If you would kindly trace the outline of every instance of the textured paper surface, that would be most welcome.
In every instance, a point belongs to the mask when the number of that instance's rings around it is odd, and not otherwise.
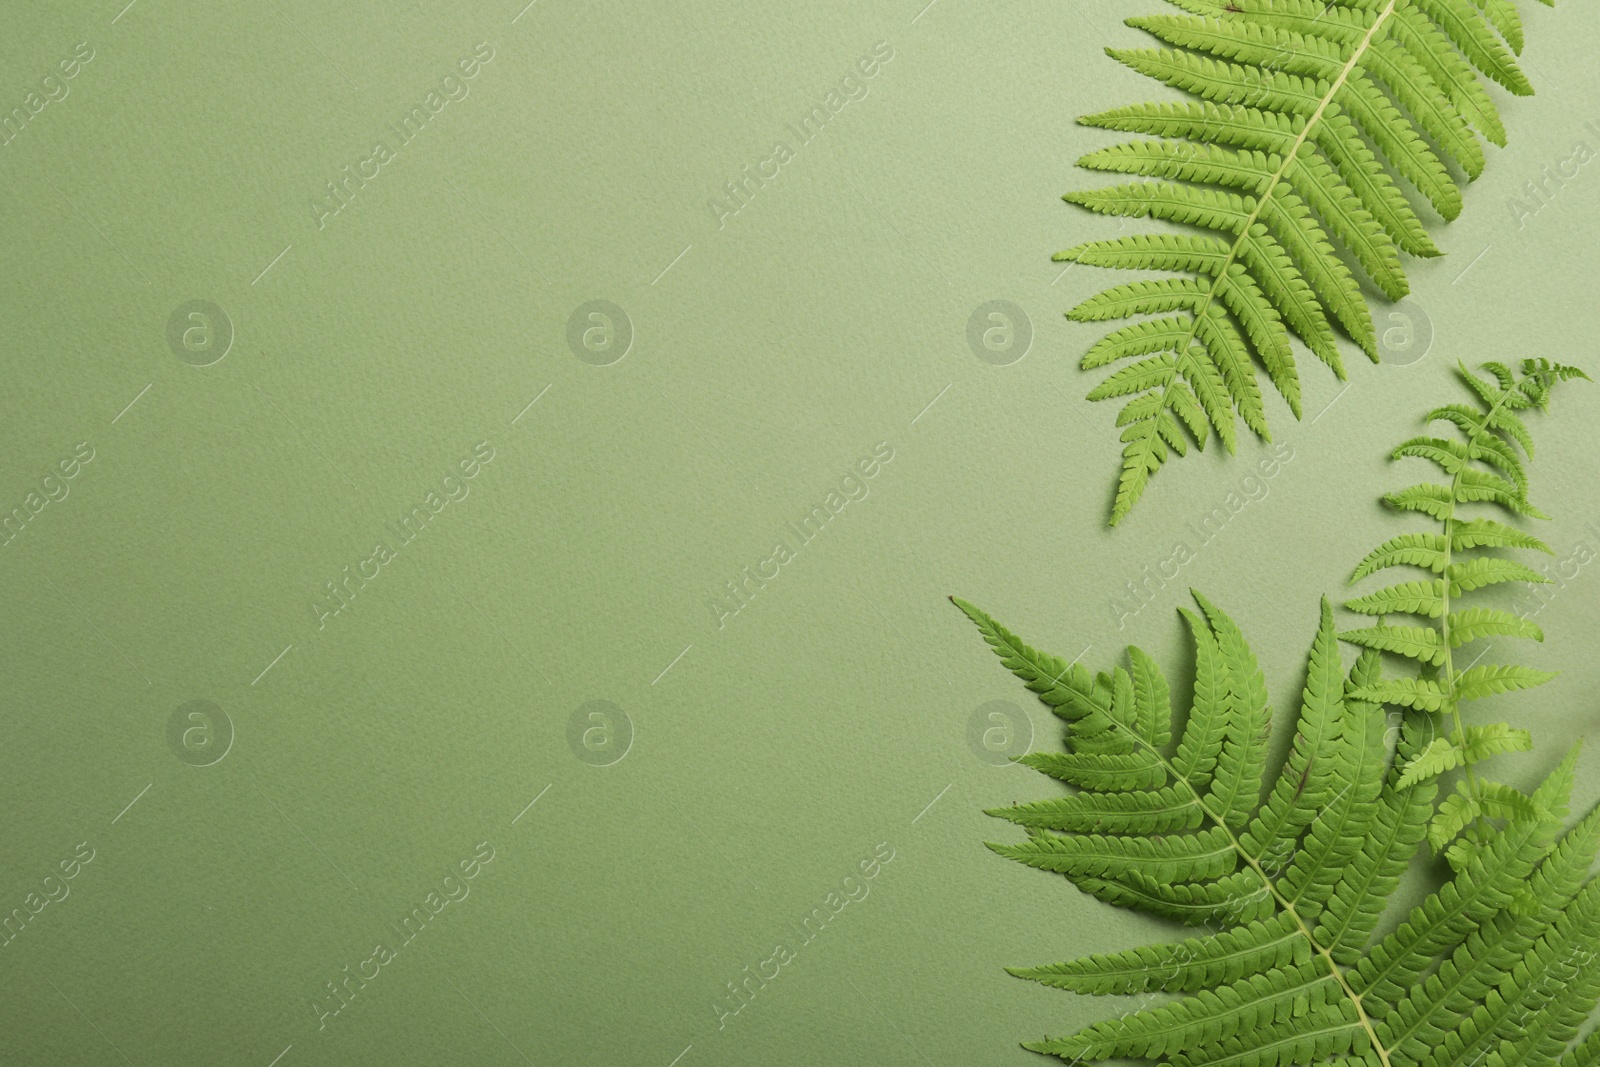
[[[1173,463],[1114,535],[1104,527],[1118,454],[1109,406],[1088,404],[1076,361],[1096,334],[1060,316],[1111,276],[1051,265],[1049,253],[1116,228],[1057,199],[1095,181],[1071,161],[1116,137],[1074,126],[1075,115],[1160,94],[1100,53],[1147,4],[595,4],[205,4],[116,0],[15,11],[0,47],[0,105],[29,115],[0,153],[9,359],[0,400],[0,508],[49,498],[0,554],[6,648],[0,908],[32,915],[0,952],[0,1061],[33,1064],[1028,1063],[1017,1042],[1099,1017],[1106,1005],[1014,980],[1000,969],[1150,941],[1160,930],[982,849],[1012,832],[980,809],[1050,794],[1043,778],[980,759],[994,700],[1025,710],[1038,747],[1056,732],[944,597],[965,595],[1039,646],[1102,668],[1130,641],[1186,670],[1177,606],[1195,585],[1232,613],[1257,646],[1279,708],[1296,698],[1317,608],[1371,545],[1406,527],[1374,501],[1416,477],[1382,458],[1427,408],[1452,397],[1452,361],[1544,355],[1595,368],[1598,163],[1574,160],[1578,142],[1600,152],[1600,30],[1579,4],[1525,5],[1532,99],[1496,94],[1509,132],[1454,224],[1432,226],[1445,258],[1407,264],[1414,288],[1380,367],[1348,351],[1349,387],[1304,358],[1305,421],[1271,400],[1280,453],[1258,445]],[[1600,570],[1569,562],[1600,550],[1600,389],[1576,385],[1539,421],[1533,493],[1567,576],[1537,619],[1550,636],[1519,659],[1565,673],[1538,693],[1480,709],[1533,730],[1537,748],[1498,773],[1526,787],[1599,720],[1592,675]],[[992,300],[1023,310],[1031,342],[999,353],[969,344],[969,319]],[[347,168],[366,175],[337,212],[312,205]],[[794,528],[833,492],[843,504],[808,542]],[[1577,803],[1600,796],[1595,753],[1582,760]],[[725,591],[749,569],[769,575],[743,606]],[[741,1011],[727,988],[764,972]],[[81,41],[93,57],[50,89]],[[838,113],[794,132],[835,90]]]

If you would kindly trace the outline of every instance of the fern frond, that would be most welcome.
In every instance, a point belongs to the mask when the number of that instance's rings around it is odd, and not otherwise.
[[[1526,423],[1514,412],[1547,408],[1554,384],[1584,376],[1577,368],[1527,359],[1516,370],[1498,361],[1483,364],[1484,375],[1457,367],[1475,403],[1450,404],[1430,411],[1426,423],[1447,423],[1458,431],[1456,439],[1426,435],[1409,439],[1393,451],[1393,458],[1422,458],[1440,467],[1450,484],[1424,484],[1388,494],[1384,500],[1400,510],[1422,512],[1441,524],[1437,532],[1409,532],[1392,537],[1370,553],[1354,571],[1352,584],[1388,567],[1414,566],[1439,576],[1431,580],[1390,586],[1346,602],[1345,608],[1366,615],[1411,614],[1438,621],[1423,626],[1382,624],[1347,631],[1340,636],[1351,644],[1404,657],[1419,664],[1419,676],[1391,678],[1363,692],[1367,698],[1440,715],[1446,731],[1407,769],[1410,783],[1460,768],[1465,768],[1467,792],[1448,796],[1447,807],[1431,825],[1435,846],[1456,864],[1466,853],[1447,849],[1455,834],[1490,818],[1517,817],[1522,808],[1511,802],[1496,802],[1478,783],[1471,766],[1527,737],[1503,724],[1467,727],[1461,716],[1462,703],[1482,697],[1536,687],[1555,675],[1518,665],[1474,665],[1459,671],[1453,655],[1464,644],[1487,637],[1544,638],[1538,626],[1501,609],[1459,606],[1462,598],[1481,589],[1510,582],[1543,583],[1550,579],[1519,561],[1492,552],[1501,549],[1552,551],[1544,541],[1505,522],[1479,513],[1486,507],[1506,518],[1543,517],[1527,497],[1529,482],[1522,456],[1533,456],[1533,440]]]
[[[1185,612],[1195,646],[1194,704],[1174,752],[1166,752],[1173,711],[1153,659],[1130,649],[1130,667],[1095,676],[1096,709],[1067,724],[1069,745],[1083,728],[1127,735],[1126,761],[1143,756],[1150,778],[991,812],[1030,829],[1025,843],[989,845],[998,854],[1065,877],[1101,900],[1212,929],[1183,941],[1011,970],[1017,976],[1086,995],[1170,992],[1180,997],[1024,1047],[1072,1061],[1136,1057],[1182,1064],[1307,1064],[1346,1054],[1379,1067],[1432,1062],[1468,1067],[1480,1047],[1513,1048],[1546,1064],[1563,1051],[1600,989],[1600,981],[1549,982],[1575,949],[1600,945],[1600,882],[1584,883],[1600,842],[1600,809],[1556,843],[1574,777],[1575,749],[1531,796],[1493,781],[1458,789],[1434,812],[1435,777],[1469,761],[1528,748],[1526,732],[1477,727],[1462,749],[1443,736],[1421,745],[1422,718],[1407,717],[1391,759],[1380,708],[1364,695],[1386,692],[1378,651],[1366,650],[1344,674],[1331,607],[1322,605],[1291,750],[1261,799],[1258,749],[1268,720],[1265,681],[1241,630],[1220,607],[1196,594],[1200,613]],[[1437,850],[1476,818],[1494,818],[1458,856],[1462,869],[1375,944],[1367,943],[1411,856],[1425,834]],[[1038,691],[1035,665],[1055,662],[970,605],[962,605],[1004,661]],[[1038,753],[1022,761],[1046,769],[1082,754]],[[1158,712],[1168,723],[1165,732],[1150,723]]]
[[[1149,1058],[1175,1057],[1184,1050],[1214,1045],[1242,1032],[1251,1032],[1325,1005],[1340,996],[1334,976],[1314,961],[1245,976],[1214,991],[1203,991],[1168,1006],[1143,1010],[1090,1026],[1070,1036],[1025,1044],[1029,1049],[1070,1059],[1126,1057]]]
[[[1084,125],[1156,138],[1115,144],[1084,155],[1078,165],[1138,180],[1065,194],[1064,200],[1103,214],[1171,221],[1205,234],[1144,234],[1081,245],[1055,257],[1098,266],[1177,272],[1183,276],[1113,287],[1068,313],[1076,322],[1159,314],[1167,317],[1151,330],[1119,330],[1091,349],[1084,368],[1095,369],[1126,355],[1156,356],[1134,373],[1119,371],[1089,394],[1091,399],[1134,398],[1121,408],[1123,470],[1109,521],[1121,522],[1168,459],[1215,434],[1232,451],[1235,413],[1262,439],[1269,435],[1256,377],[1260,368],[1299,418],[1300,384],[1290,334],[1343,378],[1336,329],[1376,361],[1377,335],[1360,281],[1367,278],[1390,300],[1409,291],[1400,255],[1439,255],[1394,172],[1448,221],[1460,213],[1462,178],[1475,179],[1486,166],[1480,137],[1502,145],[1506,136],[1485,78],[1522,95],[1533,91],[1513,57],[1523,32],[1512,0],[1232,0],[1182,0],[1183,14],[1129,18],[1127,24],[1152,36],[1158,48],[1108,48],[1110,57],[1190,98],[1186,102],[1133,105],[1079,118]],[[1214,367],[1223,387],[1207,397],[1195,382]]]
[[[1000,659],[1065,722],[1065,752],[1032,752],[1018,760],[1068,784],[1069,792],[988,812],[1027,831],[1026,841],[988,845],[996,854],[1063,877],[1097,900],[1200,928],[1183,940],[1011,970],[1013,975],[1083,995],[1170,994],[1121,1015],[1023,1046],[1073,1062],[1141,1058],[1182,1067],[1549,1067],[1600,1067],[1600,1037],[1571,1046],[1600,994],[1600,879],[1589,878],[1600,847],[1600,805],[1562,835],[1579,751],[1574,746],[1531,794],[1481,775],[1486,760],[1533,749],[1530,733],[1503,723],[1465,724],[1460,707],[1478,697],[1536,687],[1554,676],[1516,663],[1454,665],[1454,650],[1485,637],[1543,638],[1538,627],[1503,610],[1459,604],[1482,588],[1541,576],[1496,552],[1546,547],[1511,524],[1464,513],[1468,510],[1529,511],[1521,457],[1531,449],[1526,424],[1507,415],[1547,406],[1552,384],[1578,374],[1528,360],[1517,370],[1493,362],[1467,380],[1477,405],[1453,405],[1445,418],[1465,438],[1414,437],[1395,454],[1439,464],[1451,484],[1419,487],[1408,498],[1441,522],[1442,530],[1394,536],[1362,560],[1354,581],[1397,566],[1417,568],[1430,577],[1386,586],[1347,603],[1375,624],[1340,633],[1327,599],[1320,604],[1291,741],[1280,766],[1268,766],[1266,740],[1273,721],[1264,674],[1240,626],[1215,603],[1194,592],[1199,611],[1179,609],[1194,649],[1188,714],[1174,708],[1168,677],[1150,655],[1130,646],[1126,662],[1095,673],[1034,649],[983,611],[956,600]],[[1448,862],[1452,876],[1401,913],[1393,898],[1422,842]],[[1213,42],[1243,56],[1269,36],[1250,31]],[[1474,473],[1498,479],[1509,500],[1473,497]],[[1140,151],[1128,154],[1162,167],[1196,158]],[[1164,300],[1178,291],[1130,291],[1116,300]],[[1341,641],[1361,649],[1347,673],[1340,657]],[[1230,5],[1270,5],[1281,15],[1285,0],[1229,0]],[[1415,666],[1385,677],[1386,656]],[[1385,704],[1398,708],[1398,731],[1386,730]],[[1435,0],[1441,11],[1459,12],[1465,0]],[[1349,11],[1390,0],[1345,0]],[[1396,613],[1422,617],[1418,624],[1396,625]]]
[[[1220,659],[1227,678],[1228,720],[1208,791],[1202,802],[1229,827],[1242,827],[1259,800],[1271,715],[1264,677],[1241,632],[1231,619],[1198,593],[1194,594],[1216,639]]]
[[[1080,718],[1099,707],[1092,678],[1085,668],[1031,649],[993,619],[966,601],[952,596],[951,601],[971,618],[1004,665],[1024,681],[1028,688],[1054,709],[1069,709],[1071,716]]]
[[[1282,903],[1307,920],[1316,917],[1339,884],[1349,864],[1355,859],[1375,815],[1375,800],[1380,796],[1387,767],[1381,712],[1376,705],[1346,695],[1344,705],[1343,744],[1331,754],[1338,767],[1340,788],[1319,798],[1323,809],[1296,847],[1292,860],[1274,886]]]

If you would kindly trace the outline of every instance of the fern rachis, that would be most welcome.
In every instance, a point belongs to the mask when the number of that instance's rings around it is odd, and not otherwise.
[[[1521,35],[1510,0],[1475,6],[1468,0],[1348,0],[1326,5],[1304,0],[1177,0],[1192,15],[1130,19],[1171,47],[1167,50],[1109,50],[1114,57],[1202,102],[1125,107],[1083,118],[1085,124],[1163,138],[1121,144],[1084,156],[1082,166],[1162,179],[1070,194],[1065,199],[1101,213],[1166,219],[1216,232],[1219,237],[1161,233],[1090,242],[1058,254],[1055,259],[1116,268],[1174,271],[1195,275],[1118,285],[1078,305],[1068,318],[1089,322],[1149,315],[1104,337],[1083,359],[1085,370],[1135,358],[1100,384],[1089,398],[1131,397],[1118,420],[1125,447],[1112,524],[1127,514],[1172,451],[1184,456],[1190,438],[1201,449],[1213,432],[1230,453],[1236,446],[1235,408],[1251,432],[1270,437],[1251,352],[1296,416],[1300,415],[1299,381],[1288,336],[1295,333],[1342,378],[1344,373],[1330,318],[1376,360],[1376,337],[1361,286],[1335,250],[1337,243],[1387,296],[1396,300],[1408,290],[1398,254],[1439,255],[1380,159],[1420,190],[1446,219],[1456,217],[1462,200],[1444,159],[1476,178],[1484,163],[1474,131],[1503,144],[1504,130],[1472,66],[1519,94],[1532,91],[1496,34],[1520,51]]]

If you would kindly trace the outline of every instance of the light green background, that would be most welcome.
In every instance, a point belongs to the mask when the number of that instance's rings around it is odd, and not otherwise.
[[[1295,458],[1122,630],[1108,604],[1238,484],[1261,450],[1177,462],[1115,535],[1104,527],[1117,451],[1108,407],[1087,404],[1076,359],[1095,334],[1059,316],[1109,275],[1052,266],[1049,253],[1116,228],[1057,199],[1090,181],[1071,161],[1108,137],[1073,125],[1076,114],[1159,94],[1100,53],[1147,4],[1020,3],[569,3],[202,3],[70,1],[10,10],[0,48],[0,110],[11,108],[82,39],[96,56],[0,155],[6,357],[0,400],[0,504],[9,510],[82,440],[96,457],[0,556],[5,819],[0,824],[0,911],[17,907],[81,841],[96,857],[0,956],[0,1062],[20,1064],[750,1064],[1024,1063],[1016,1043],[1096,1017],[1105,1006],[1008,978],[1000,968],[1127,946],[1161,932],[982,849],[1009,832],[980,809],[1050,793],[1030,772],[984,764],[968,745],[969,718],[986,701],[1024,698],[945,595],[966,595],[1042,646],[1103,668],[1129,640],[1183,665],[1175,607],[1191,583],[1229,607],[1256,642],[1280,709],[1293,700],[1320,593],[1335,593],[1364,549],[1403,527],[1373,501],[1405,476],[1382,457],[1426,407],[1448,396],[1452,360],[1549,355],[1594,366],[1597,162],[1519,224],[1508,199],[1583,142],[1600,149],[1600,24],[1578,3],[1526,7],[1533,99],[1501,98],[1512,147],[1494,151],[1457,224],[1435,227],[1445,259],[1411,265],[1413,322],[1431,321],[1432,350],[1411,366],[1351,364],[1349,392],[1307,360],[1305,423],[1271,412]],[[1523,659],[1566,672],[1537,695],[1491,707],[1534,729],[1538,748],[1498,772],[1526,784],[1599,717],[1591,675],[1600,569],[1586,568],[1538,616],[1551,638]],[[1566,554],[1580,540],[1600,549],[1600,390],[1569,388],[1543,421],[1534,496],[1559,517],[1544,532]],[[752,603],[718,630],[706,602],[882,440],[896,457]],[[311,602],[481,440],[496,458],[345,610],[319,631]],[[495,58],[320,232],[307,202],[482,41]],[[311,1001],[485,840],[495,860],[322,1031]],[[894,52],[867,88],[721,229],[706,201],[757,161],[879,41]],[[719,1031],[711,1006],[883,841],[896,858],[767,989]],[[986,366],[967,348],[967,316],[990,299],[1013,300],[1032,318],[1033,348],[1014,366]],[[567,317],[589,299],[621,305],[635,331],[631,352],[608,368],[581,363],[566,344]],[[237,333],[226,359],[197,369],[168,349],[167,316],[189,299],[220,304]],[[200,698],[224,708],[237,736],[215,766],[186,766],[166,742],[172,710]],[[607,768],[582,763],[567,743],[568,718],[589,700],[612,700],[632,721],[632,749]],[[1032,706],[1038,745],[1055,744],[1048,714]],[[1600,794],[1588,755],[1579,800]]]

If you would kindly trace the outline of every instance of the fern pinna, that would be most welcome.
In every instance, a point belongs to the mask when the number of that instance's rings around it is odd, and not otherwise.
[[[1155,662],[1138,648],[1128,648],[1128,665],[1098,674],[1033,649],[980,609],[956,599],[1006,666],[1068,724],[1069,752],[1030,752],[1019,761],[1077,788],[1071,793],[990,812],[1027,829],[1026,843],[990,845],[1000,855],[1064,876],[1098,898],[1210,931],[1181,941],[1017,970],[1013,974],[1086,995],[1171,993],[1162,1003],[1025,1047],[1074,1061],[1145,1057],[1183,1066],[1265,1067],[1328,1062],[1371,1067],[1499,1067],[1600,1064],[1600,1037],[1569,1047],[1600,995],[1600,882],[1587,879],[1600,844],[1600,808],[1561,835],[1577,754],[1574,748],[1531,796],[1477,782],[1471,831],[1453,852],[1454,876],[1378,937],[1384,909],[1433,821],[1444,767],[1431,770],[1442,716],[1470,762],[1524,745],[1501,743],[1512,731],[1463,732],[1457,712],[1471,673],[1446,672],[1455,703],[1399,700],[1399,730],[1390,732],[1382,703],[1419,689],[1382,679],[1383,652],[1409,652],[1369,639],[1346,676],[1331,606],[1323,600],[1290,753],[1269,782],[1265,747],[1272,716],[1263,675],[1238,625],[1198,593],[1199,613],[1184,611],[1194,643],[1193,705],[1176,740],[1168,682]],[[1524,364],[1524,378],[1491,366],[1498,385],[1468,375],[1482,407],[1459,405],[1432,413],[1464,430],[1448,496],[1434,495],[1450,550],[1526,544],[1511,526],[1456,515],[1455,505],[1488,501],[1531,513],[1520,463],[1503,454],[1511,440],[1530,446],[1517,411],[1544,404],[1551,384],[1576,372],[1543,362]],[[1475,607],[1454,620],[1469,634],[1517,630],[1513,620]],[[1405,455],[1457,456],[1456,442],[1403,444]],[[1494,569],[1453,558],[1439,572],[1447,582]],[[1456,474],[1485,459],[1505,475]],[[1385,549],[1406,554],[1442,544],[1407,541]],[[1391,499],[1419,501],[1434,491],[1407,491]]]
[[[1440,524],[1439,532],[1400,534],[1377,547],[1356,567],[1352,583],[1391,568],[1417,568],[1434,576],[1390,585],[1345,603],[1349,610],[1379,618],[1376,625],[1341,633],[1342,640],[1416,661],[1417,676],[1384,679],[1357,692],[1358,698],[1440,714],[1449,733],[1434,738],[1406,764],[1400,781],[1405,786],[1460,767],[1466,770],[1429,825],[1428,838],[1435,852],[1443,850],[1458,870],[1473,846],[1483,840],[1483,817],[1535,817],[1523,793],[1479,776],[1473,766],[1490,755],[1531,749],[1531,735],[1505,723],[1464,725],[1461,704],[1488,695],[1532,688],[1555,676],[1515,664],[1480,664],[1487,647],[1460,670],[1455,663],[1463,647],[1487,638],[1544,639],[1541,629],[1531,621],[1495,607],[1460,607],[1461,597],[1478,589],[1508,582],[1548,582],[1547,578],[1523,564],[1491,553],[1497,549],[1554,551],[1538,537],[1473,511],[1503,513],[1509,517],[1545,517],[1528,499],[1529,480],[1521,454],[1532,457],[1533,441],[1519,412],[1546,407],[1553,384],[1585,375],[1580,370],[1542,360],[1528,360],[1518,374],[1499,362],[1483,365],[1493,380],[1458,368],[1476,404],[1453,403],[1430,412],[1426,422],[1451,424],[1459,440],[1426,435],[1411,438],[1394,450],[1393,458],[1418,457],[1439,465],[1449,484],[1425,483],[1387,494],[1384,501],[1396,509],[1422,513]],[[1391,625],[1386,616],[1418,616],[1434,621],[1426,625]]]
[[[1289,340],[1292,332],[1342,379],[1345,374],[1330,319],[1376,362],[1377,340],[1365,296],[1343,253],[1390,300],[1409,291],[1399,254],[1440,255],[1391,171],[1417,190],[1443,218],[1454,219],[1462,208],[1459,175],[1476,179],[1485,162],[1479,136],[1503,146],[1506,133],[1480,74],[1518,95],[1534,91],[1511,55],[1523,46],[1520,22],[1513,0],[1173,0],[1190,14],[1129,19],[1170,48],[1108,50],[1119,61],[1197,100],[1123,107],[1079,119],[1085,125],[1154,136],[1090,153],[1078,162],[1084,167],[1158,179],[1069,194],[1064,199],[1100,213],[1176,221],[1192,231],[1142,234],[1089,242],[1056,254],[1055,260],[1180,275],[1114,286],[1067,313],[1076,322],[1144,317],[1098,341],[1082,360],[1087,370],[1134,358],[1090,392],[1090,399],[1130,397],[1116,421],[1123,427],[1123,467],[1111,516],[1114,525],[1132,508],[1171,452],[1187,455],[1189,437],[1202,449],[1213,432],[1230,453],[1236,446],[1235,410],[1250,432],[1270,438],[1253,355],[1298,419],[1301,412],[1299,379]]]

